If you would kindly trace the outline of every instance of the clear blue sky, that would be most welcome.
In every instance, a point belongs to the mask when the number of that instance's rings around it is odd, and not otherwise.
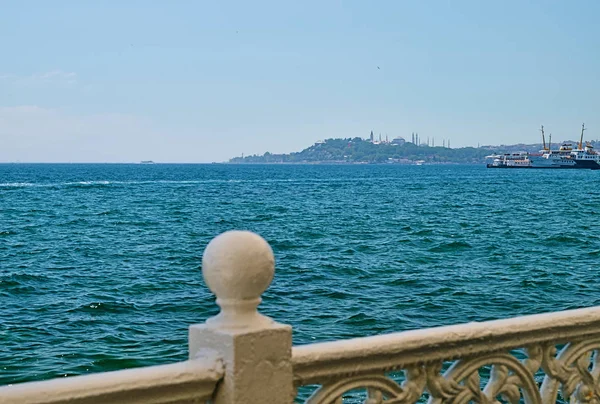
[[[144,159],[166,162],[212,162],[243,154],[298,151],[325,137],[367,137],[370,131],[408,138],[416,130],[422,138],[450,138],[453,146],[540,142],[538,126],[544,124],[555,140],[575,138],[583,121],[590,127],[587,138],[600,139],[600,1],[583,1],[324,1],[220,2],[180,1],[0,1],[0,161],[85,161],[134,162]]]

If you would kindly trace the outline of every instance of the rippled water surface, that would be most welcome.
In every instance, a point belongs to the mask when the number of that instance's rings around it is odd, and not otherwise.
[[[216,307],[203,282],[200,269],[202,251],[211,238],[229,229],[248,229],[259,233],[271,243],[278,263],[275,280],[265,295],[261,310],[281,322],[293,324],[295,344],[385,333],[410,329],[596,305],[600,302],[600,172],[580,170],[491,170],[481,166],[281,166],[190,165],[17,165],[0,165],[0,384],[172,362],[187,358],[187,327],[216,313]]]

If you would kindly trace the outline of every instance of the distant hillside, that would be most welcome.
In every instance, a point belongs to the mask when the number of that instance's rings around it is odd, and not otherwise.
[[[409,164],[419,161],[430,163],[483,163],[487,155],[494,153],[503,153],[520,151],[537,152],[542,148],[542,144],[525,144],[458,148],[434,147],[423,145],[418,146],[410,142],[374,142],[358,138],[334,139],[328,139],[323,142],[318,142],[302,151],[285,154],[273,154],[268,152],[264,154],[233,158],[228,161],[232,163],[384,163]]]

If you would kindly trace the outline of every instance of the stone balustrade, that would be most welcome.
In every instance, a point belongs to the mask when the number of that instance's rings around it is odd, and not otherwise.
[[[359,388],[366,389],[369,396],[367,403],[413,403],[427,395],[430,403],[465,403],[470,402],[491,403],[501,396],[508,402],[519,403],[522,398],[527,403],[556,403],[560,387],[562,398],[577,402],[596,402],[600,397],[600,361],[595,350],[600,348],[600,307],[520,317],[512,319],[456,325],[294,347],[292,356],[295,386],[322,385],[307,402],[312,403],[333,403],[346,392]],[[388,375],[401,370],[405,373],[400,384]],[[483,373],[488,380],[483,386],[481,381]],[[559,345],[563,349],[556,355]]]
[[[45,381],[17,384],[0,388],[0,404],[57,404],[61,403],[78,404],[105,403],[150,404],[167,403],[189,403],[206,402],[211,399],[217,384],[223,377],[223,362],[217,357],[208,357],[173,364],[110,372]]]
[[[260,236],[249,232],[231,231],[216,237],[206,248],[203,258],[203,276],[221,309],[220,313],[203,324],[191,325],[189,333],[189,360],[174,364],[0,387],[0,404],[161,403],[182,403],[249,404],[260,403],[287,404],[301,401],[296,392],[310,391],[306,403],[319,404],[362,403],[369,404],[429,402],[434,403],[500,402],[551,403],[567,401],[573,402],[600,403],[600,307],[403,332],[399,333],[292,347],[292,329],[257,312],[262,294],[273,280],[275,264],[272,249]]]

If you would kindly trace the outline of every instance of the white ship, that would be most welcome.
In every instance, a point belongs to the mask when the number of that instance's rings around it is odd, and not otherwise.
[[[488,168],[521,168],[574,169],[600,169],[600,154],[595,151],[592,145],[588,142],[583,147],[583,133],[586,128],[582,125],[581,137],[577,149],[573,149],[572,144],[568,143],[563,143],[558,150],[551,150],[551,136],[550,134],[548,146],[545,141],[544,126],[541,127],[543,147],[539,154],[532,154],[524,152],[509,154],[488,156],[485,158],[493,158],[493,162],[487,165]]]
[[[531,162],[529,153],[525,152],[519,152],[515,153],[508,153],[500,155],[492,155],[486,156],[486,159],[493,159],[492,163],[487,164],[487,168],[531,168]]]

